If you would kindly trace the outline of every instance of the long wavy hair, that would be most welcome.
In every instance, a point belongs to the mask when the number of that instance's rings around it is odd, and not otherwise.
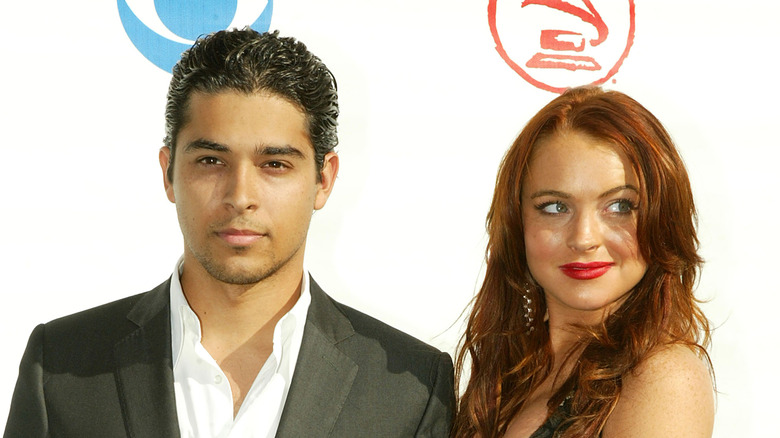
[[[611,145],[628,157],[640,181],[640,199],[637,223],[637,240],[642,255],[648,266],[646,273],[621,306],[596,327],[580,327],[580,353],[572,370],[547,403],[550,414],[568,397],[572,395],[570,416],[555,436],[568,437],[597,437],[619,398],[623,378],[659,346],[684,343],[708,361],[709,323],[697,303],[693,291],[702,262],[697,252],[699,244],[696,234],[696,212],[686,168],[667,131],[649,111],[627,95],[594,87],[582,87],[569,90],[549,103],[528,122],[504,157],[499,169],[493,200],[487,218],[488,241],[485,279],[475,299],[456,360],[456,383],[460,382],[470,363],[470,380],[459,399],[453,437],[494,437],[503,435],[512,418],[525,404],[530,396],[552,373],[553,361],[548,329],[542,318],[534,318],[530,331],[523,316],[523,295],[531,277],[527,264],[521,211],[521,189],[534,148],[540,140],[561,131],[578,132]],[[546,306],[543,289],[532,285],[532,310],[535,315],[546,315]]]

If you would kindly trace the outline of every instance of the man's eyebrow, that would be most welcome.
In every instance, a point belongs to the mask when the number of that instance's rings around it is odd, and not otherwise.
[[[598,197],[603,198],[608,197],[616,193],[620,192],[624,190],[631,190],[639,194],[639,192],[638,188],[633,185],[629,184],[624,185],[618,186],[605,192]]]
[[[257,147],[255,153],[256,155],[271,156],[289,156],[302,159],[307,157],[302,151],[297,148],[288,145],[282,146],[269,146],[271,145],[262,146],[262,145]]]
[[[260,145],[255,148],[255,155],[276,156],[289,156],[299,158],[306,158],[306,156],[300,149],[287,145],[282,146]],[[218,152],[231,152],[231,149],[227,145],[209,140],[205,139],[196,139],[186,145],[183,152],[191,152],[197,150],[208,150]]]
[[[184,152],[191,152],[197,150],[208,150],[220,152],[229,152],[230,148],[223,144],[204,139],[197,139],[187,144],[184,149]]]

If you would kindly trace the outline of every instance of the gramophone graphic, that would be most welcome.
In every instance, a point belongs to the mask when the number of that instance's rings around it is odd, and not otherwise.
[[[496,44],[496,49],[509,66],[530,83],[540,88],[555,92],[563,92],[568,86],[587,84],[601,84],[614,75],[627,55],[633,42],[635,25],[634,0],[606,0],[600,1],[584,0],[575,1],[553,0],[490,0],[488,7],[489,24]]]

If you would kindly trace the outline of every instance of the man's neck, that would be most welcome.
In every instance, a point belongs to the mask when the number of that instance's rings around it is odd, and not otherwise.
[[[215,279],[196,262],[188,264],[185,258],[181,280],[183,292],[190,306],[199,318],[204,339],[213,336],[245,339],[270,325],[271,334],[277,321],[293,307],[300,295],[303,275],[302,263],[288,263],[273,274],[257,283],[246,285],[229,284]]]
[[[182,289],[190,306],[199,318],[201,327],[201,343],[226,375],[230,384],[234,405],[234,415],[236,415],[255,378],[273,350],[273,336],[275,327],[282,317],[291,310],[301,295],[303,272],[302,262],[295,266],[288,264],[261,282],[251,285],[233,285],[218,281],[198,266],[189,269],[186,260],[181,278]]]

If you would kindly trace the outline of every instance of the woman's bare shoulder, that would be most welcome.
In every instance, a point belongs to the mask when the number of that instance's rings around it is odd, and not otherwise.
[[[674,344],[659,348],[641,363],[634,372],[623,378],[623,385],[618,403],[608,419],[603,432],[603,438],[615,438],[626,437],[639,438],[662,437],[666,438],[681,437],[711,437],[714,418],[714,391],[708,362],[686,345]]]

